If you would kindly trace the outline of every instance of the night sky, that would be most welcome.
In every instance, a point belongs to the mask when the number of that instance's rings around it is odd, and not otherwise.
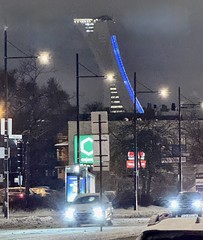
[[[99,69],[87,42],[73,22],[73,18],[92,18],[104,15],[108,15],[114,18],[115,24],[115,31],[127,73],[133,84],[133,73],[136,72],[138,81],[142,83],[152,90],[156,90],[163,86],[168,86],[171,92],[170,99],[168,99],[167,104],[178,101],[178,87],[181,86],[181,93],[186,97],[196,103],[203,99],[203,0],[197,0],[98,0],[0,0],[0,28],[2,35],[0,58],[2,59],[0,67],[3,67],[3,29],[6,24],[8,27],[8,39],[22,50],[29,52],[29,50],[36,51],[44,49],[51,51],[53,64],[56,71],[53,75],[68,93],[73,97],[75,90],[75,54],[79,53],[81,61],[86,66],[98,73]],[[81,83],[81,92],[82,104],[89,103],[96,100],[101,101],[105,94],[95,93],[99,91],[100,82],[91,80],[91,83]],[[138,97],[144,106],[148,102],[156,103],[157,105],[166,103],[162,101],[157,97],[152,94],[143,96]],[[9,54],[19,54],[9,46]],[[130,100],[125,98],[120,100],[130,105]],[[13,67],[14,63],[9,62],[9,68]],[[140,91],[145,89],[138,85]]]

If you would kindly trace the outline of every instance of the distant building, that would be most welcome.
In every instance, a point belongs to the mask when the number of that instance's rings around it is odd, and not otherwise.
[[[121,104],[117,89],[115,84],[112,84],[110,87],[110,113],[123,113],[124,111],[123,105]]]
[[[62,135],[64,134],[59,133],[57,137],[58,144],[55,144],[57,156],[57,166],[55,167],[57,171],[57,175],[58,179],[65,179],[65,166],[69,164],[68,152],[68,148],[69,144],[68,145],[68,140],[67,136]]]

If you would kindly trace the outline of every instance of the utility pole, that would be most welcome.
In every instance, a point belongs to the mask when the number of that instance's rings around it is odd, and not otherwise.
[[[138,162],[137,155],[138,157],[137,144],[137,115],[136,98],[137,98],[136,93],[136,72],[134,72],[134,119],[133,123],[134,133],[134,210],[138,210]]]

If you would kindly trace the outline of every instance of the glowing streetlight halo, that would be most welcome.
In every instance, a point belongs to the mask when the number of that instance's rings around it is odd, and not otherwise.
[[[106,81],[111,83],[115,81],[115,74],[113,72],[109,72],[105,75]]]
[[[162,98],[168,98],[168,97],[170,93],[168,88],[166,87],[161,88],[158,92],[159,94]]]
[[[50,52],[46,51],[40,51],[38,57],[37,57],[40,63],[40,64],[45,65],[49,65],[51,60]]]

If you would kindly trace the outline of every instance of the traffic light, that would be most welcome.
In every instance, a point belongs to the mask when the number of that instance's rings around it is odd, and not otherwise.
[[[20,173],[22,172],[23,161],[24,155],[24,151],[23,142],[22,140],[18,140],[17,143],[17,172]]]
[[[171,110],[174,111],[176,110],[176,106],[175,103],[172,103],[171,106]]]

